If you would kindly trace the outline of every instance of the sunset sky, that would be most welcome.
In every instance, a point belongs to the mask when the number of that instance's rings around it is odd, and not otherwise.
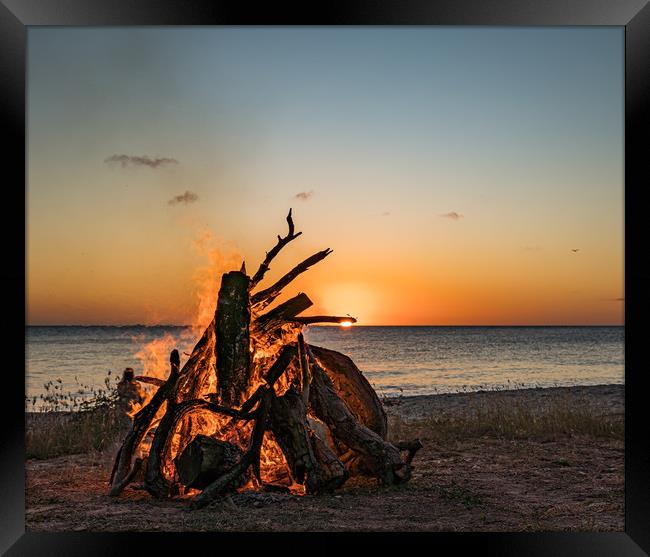
[[[28,28],[27,318],[29,324],[182,324],[194,321],[201,281],[207,277],[215,290],[222,271],[238,269],[244,259],[250,275],[286,228],[285,215],[292,206],[297,230],[304,232],[273,263],[265,286],[315,251],[330,247],[334,253],[289,286],[287,296],[304,290],[315,303],[306,313],[352,314],[364,325],[428,325],[623,324],[624,188],[623,184],[624,28],[455,28],[447,27],[309,28]]]

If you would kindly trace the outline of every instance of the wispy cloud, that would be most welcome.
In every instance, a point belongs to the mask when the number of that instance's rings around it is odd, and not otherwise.
[[[153,168],[157,168],[161,166],[178,164],[177,160],[169,157],[153,158],[146,156],[137,156],[121,154],[115,154],[103,160],[106,164],[120,164],[122,168],[129,166],[147,166]]]
[[[543,249],[539,246],[535,245],[529,245],[525,246],[521,246],[523,247],[521,249],[525,251],[534,252],[540,251]]]
[[[300,192],[295,195],[294,198],[302,201],[306,201],[311,198],[314,194],[314,190],[309,190],[311,191],[304,192]]]
[[[454,211],[451,211],[451,212],[440,214],[440,217],[449,219],[454,220],[458,220],[465,217],[461,214]]]
[[[389,216],[391,213],[387,211],[386,211],[382,213],[381,216]]]
[[[195,202],[198,200],[198,195],[188,190],[184,193],[176,196],[169,200],[168,203],[170,205],[175,205],[183,203],[183,204],[187,204]]]

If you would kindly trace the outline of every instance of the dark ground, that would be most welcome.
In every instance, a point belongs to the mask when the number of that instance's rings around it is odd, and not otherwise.
[[[189,512],[186,500],[156,501],[145,492],[130,485],[118,499],[107,496],[112,453],[98,453],[27,461],[27,529],[35,531],[136,531],[149,530],[172,531],[259,531],[331,531],[335,530],[386,531],[622,531],[624,527],[624,445],[622,437],[578,434],[506,439],[488,435],[442,439],[419,428],[424,447],[414,458],[415,471],[411,482],[401,486],[378,486],[375,480],[353,479],[333,495],[306,496],[260,493],[236,494],[205,509]],[[425,416],[444,407],[450,412],[464,409],[463,397],[478,397],[466,394],[445,397],[412,397],[388,409],[391,416]],[[580,400],[589,399],[590,412],[610,415],[622,412],[622,387],[579,387]],[[551,388],[544,393],[509,394],[505,397],[554,397]]]

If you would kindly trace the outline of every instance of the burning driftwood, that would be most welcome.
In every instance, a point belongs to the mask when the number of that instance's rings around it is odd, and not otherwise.
[[[306,323],[356,321],[349,317],[299,315],[313,304],[303,292],[265,313],[266,309],[296,277],[331,253],[328,248],[306,259],[268,288],[252,293],[267,272],[273,259],[285,245],[298,237],[289,211],[287,236],[279,238],[251,279],[244,268],[223,274],[214,316],[182,368],[178,351],[171,352],[169,376],[163,381],[140,376],[135,379],[157,386],[157,392],[133,417],[133,425],[117,454],[110,480],[110,495],[119,495],[144,466],[144,489],[159,499],[180,494],[193,495],[191,506],[198,509],[230,491],[246,489],[272,489],[315,494],[337,489],[353,474],[373,475],[386,484],[402,483],[410,479],[412,458],[421,445],[419,440],[394,444],[387,441],[386,415],[374,390],[351,360],[338,352],[305,344],[301,330]],[[145,442],[155,430],[152,441]]]

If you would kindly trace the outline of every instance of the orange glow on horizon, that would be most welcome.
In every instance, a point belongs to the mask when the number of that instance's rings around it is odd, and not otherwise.
[[[432,248],[415,238],[403,246],[387,245],[392,257],[388,263],[383,252],[374,252],[384,241],[372,232],[357,231],[354,241],[341,238],[336,230],[321,230],[309,224],[308,215],[296,214],[296,229],[304,232],[302,237],[285,248],[272,263],[270,271],[258,288],[266,288],[299,262],[322,248],[325,239],[335,252],[288,285],[276,303],[280,303],[302,291],[315,303],[309,311],[317,315],[352,315],[362,317],[364,326],[455,325],[618,325],[624,324],[623,267],[616,264],[621,246],[610,245],[607,252],[583,248],[578,256],[564,249],[528,250],[498,245],[500,238],[488,240],[477,230],[459,247],[456,236],[447,236]],[[108,325],[157,324],[206,326],[213,312],[222,272],[239,269],[242,259],[248,262],[248,271],[252,276],[269,245],[271,231],[256,229],[231,244],[226,233],[214,234],[183,223],[183,237],[175,238],[174,258],[165,257],[162,244],[142,241],[143,252],[135,249],[94,253],[92,259],[79,258],[74,251],[54,259],[36,252],[27,253],[33,262],[28,267],[28,324],[33,325]],[[284,232],[280,218],[272,231]]]

